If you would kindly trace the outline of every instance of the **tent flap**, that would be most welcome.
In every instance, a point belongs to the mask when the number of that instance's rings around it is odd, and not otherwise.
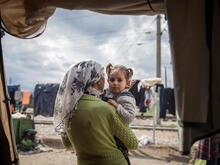
[[[0,74],[1,72],[0,79],[0,103],[1,101],[0,108],[0,129],[1,145],[3,153],[1,152],[2,156],[9,153],[10,151],[10,155],[7,155],[7,157],[3,156],[3,162],[4,160],[9,164],[13,165],[15,164],[19,164],[18,160],[18,156],[17,154],[15,141],[12,123],[12,120],[9,105],[9,96],[6,89],[7,89],[5,78],[4,65],[3,59],[1,41],[1,37],[0,39]],[[13,162],[8,162],[8,161],[12,161]],[[2,163],[5,164],[7,163]]]
[[[158,14],[165,13],[165,9],[164,0],[79,0],[20,0],[0,0],[1,15],[4,26],[7,31],[12,35],[22,38],[28,38],[35,37],[42,33],[46,26],[47,21],[54,13],[56,8],[61,8],[73,10],[81,10],[79,9],[89,10],[105,14],[130,15],[154,15]]]
[[[48,18],[54,13],[55,9],[54,7],[43,7],[32,12],[31,10],[34,8],[27,8],[24,4],[24,0],[9,0],[1,3],[0,8],[1,6],[1,11],[0,9],[2,21],[7,31],[12,35],[22,38],[33,37],[38,35],[42,33],[45,29]]]
[[[220,33],[218,29],[220,28],[220,4],[219,0],[208,1],[194,0],[166,0],[166,5],[171,47],[171,54],[173,58],[174,79],[175,97],[177,105],[177,114],[180,125],[181,126],[179,132],[180,136],[180,149],[183,154],[188,154],[192,145],[195,141],[205,137],[210,136],[215,133],[220,132],[220,121],[219,119],[220,113],[219,109],[220,105],[220,90],[219,86],[220,80],[220,75],[217,70],[220,70],[219,60],[220,62],[220,49],[219,45],[220,39],[219,40]]]

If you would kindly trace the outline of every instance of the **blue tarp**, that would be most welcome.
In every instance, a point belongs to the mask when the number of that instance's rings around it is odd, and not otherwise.
[[[56,96],[59,86],[59,84],[38,84],[35,86],[34,93],[34,116],[41,115],[45,116],[49,116],[52,117],[53,115],[55,102]]]

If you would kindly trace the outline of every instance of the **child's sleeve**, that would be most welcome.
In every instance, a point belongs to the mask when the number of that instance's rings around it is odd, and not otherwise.
[[[119,104],[116,110],[119,115],[125,122],[129,124],[134,120],[136,113],[136,102],[134,98],[129,96],[122,96],[117,99],[118,104]]]
[[[129,128],[128,124],[125,123],[121,120],[117,114],[114,114],[113,120],[112,123],[112,128],[114,136],[115,136],[123,142],[126,147],[130,150],[134,150],[138,148],[138,141],[135,135],[131,129]]]

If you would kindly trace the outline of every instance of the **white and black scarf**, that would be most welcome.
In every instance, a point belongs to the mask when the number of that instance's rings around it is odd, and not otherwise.
[[[104,73],[104,69],[101,65],[94,61],[84,61],[77,64],[70,67],[70,68],[65,75],[57,93],[55,104],[54,115],[54,119],[55,131],[60,133],[64,133],[64,125],[70,126],[69,125],[69,119],[71,118],[77,107],[77,104],[79,100],[84,93],[92,94],[98,97],[99,97],[99,94],[97,90],[92,87],[92,85],[98,81]]]

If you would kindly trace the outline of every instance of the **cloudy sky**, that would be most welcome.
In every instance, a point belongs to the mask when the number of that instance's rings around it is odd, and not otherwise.
[[[104,66],[109,63],[116,64],[122,64],[134,69],[134,79],[143,79],[155,77],[156,73],[156,16],[119,16],[105,15],[87,11],[85,10],[77,11],[73,11],[61,9],[57,9],[53,16],[49,18],[46,30],[42,35],[34,39],[27,40],[14,37],[7,34],[4,36],[2,41],[6,75],[8,85],[15,85],[20,84],[23,89],[33,91],[36,84],[39,83],[60,83],[69,66],[83,60],[94,60],[100,63]],[[169,42],[167,27],[167,23],[162,15],[161,26],[162,32],[162,49],[161,47],[162,59],[161,72],[163,81],[164,83],[164,68],[167,67],[167,83],[168,87],[173,87],[172,67],[171,62]]]

